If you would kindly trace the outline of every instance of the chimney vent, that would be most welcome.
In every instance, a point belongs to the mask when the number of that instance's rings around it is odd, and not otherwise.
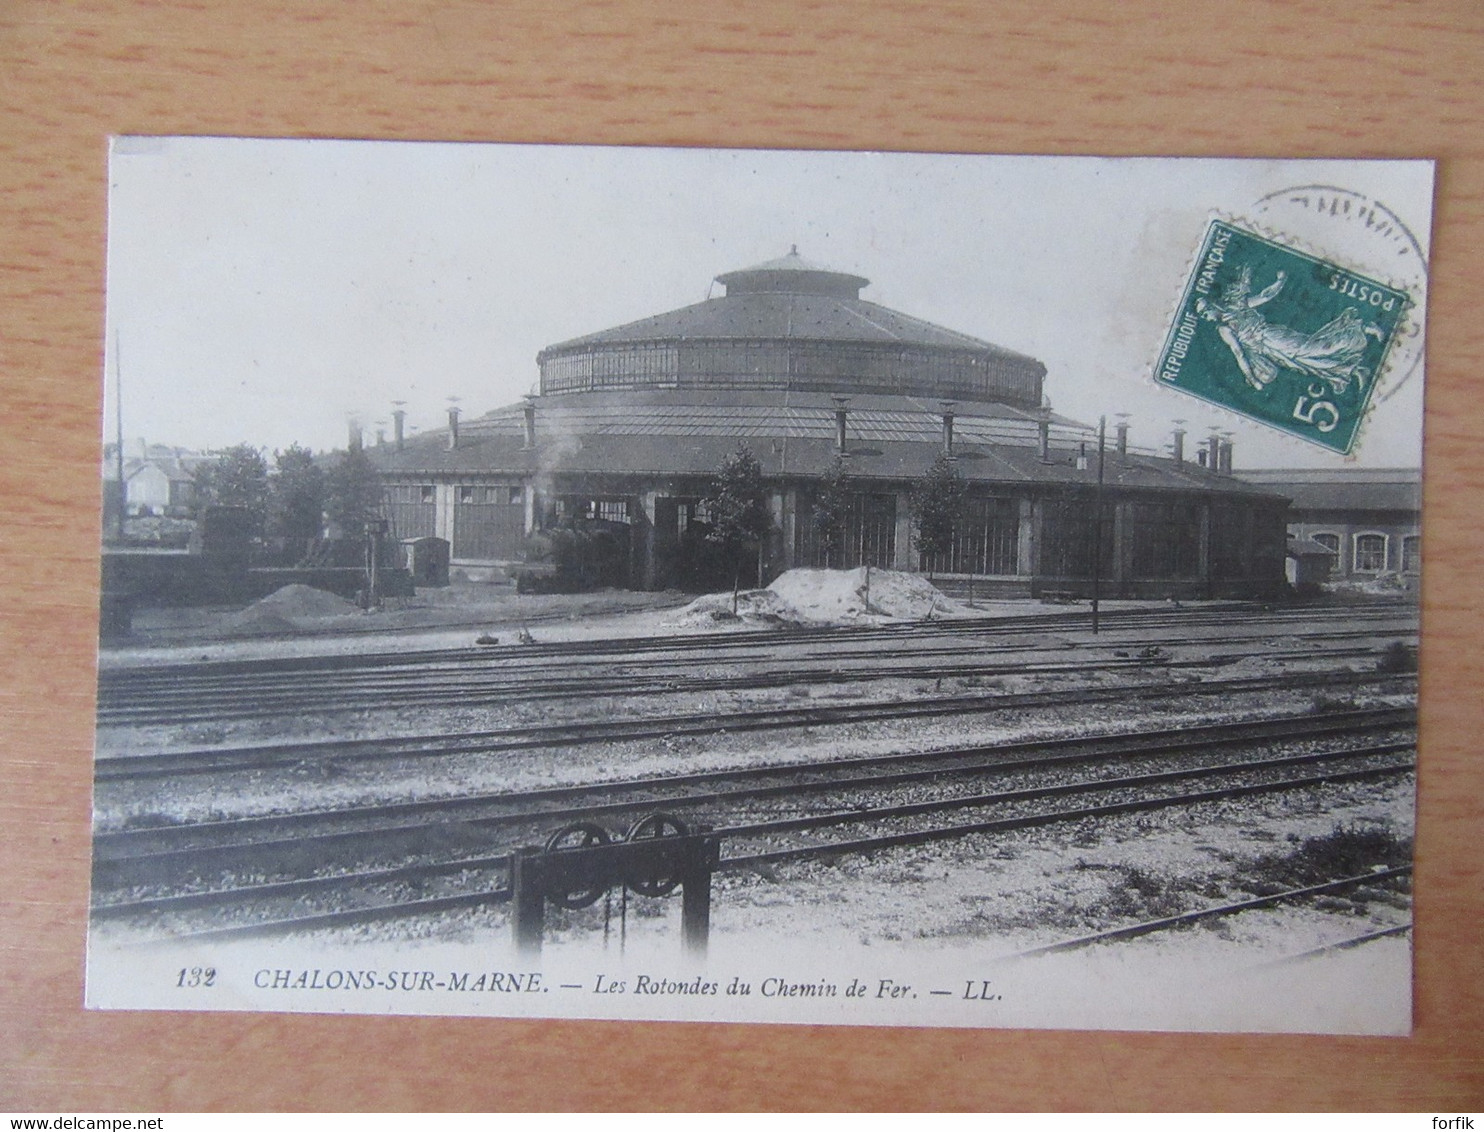
[[[1223,440],[1219,447],[1219,465],[1218,469],[1221,473],[1229,475],[1232,473],[1232,466],[1233,446],[1231,440]]]
[[[1050,463],[1049,421],[1043,420],[1038,423],[1038,437],[1041,463]]]
[[[392,411],[393,423],[393,433],[395,450],[399,452],[404,450],[405,442],[405,410],[398,408]]]
[[[460,411],[457,406],[450,406],[448,410],[448,419],[449,429],[447,443],[447,449],[452,450],[458,447],[459,437],[459,425]]]
[[[1129,425],[1127,420],[1120,420],[1116,425],[1116,449],[1120,460],[1126,460],[1128,453],[1128,437]]]
[[[523,446],[527,451],[536,447],[536,400],[534,395],[527,395],[524,400],[524,442]]]
[[[836,448],[838,453],[842,455],[846,454],[847,438],[848,401],[843,398],[834,398],[836,425]]]
[[[1183,465],[1184,461],[1184,448],[1185,430],[1180,428],[1176,428],[1173,433],[1173,456],[1176,466]]]
[[[351,418],[348,422],[348,450],[354,451],[362,449],[363,443],[362,429],[359,420]]]
[[[1208,438],[1205,465],[1214,471],[1219,470],[1220,456],[1220,437],[1213,435]]]
[[[942,402],[942,433],[944,454],[950,458],[954,458],[954,427],[955,415],[953,411],[955,402]]]

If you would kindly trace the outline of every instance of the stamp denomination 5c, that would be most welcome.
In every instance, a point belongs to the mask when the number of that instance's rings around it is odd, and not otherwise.
[[[1214,221],[1209,227],[1156,366],[1157,381],[1335,451],[1347,454],[1352,449],[1389,349],[1412,301],[1404,291],[1224,221]]]

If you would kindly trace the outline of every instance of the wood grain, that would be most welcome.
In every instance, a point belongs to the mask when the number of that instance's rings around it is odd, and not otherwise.
[[[11,0],[0,11],[0,419],[5,457],[0,652],[0,840],[6,889],[0,927],[0,1108],[36,1110],[699,1108],[1187,1109],[1191,1108],[1477,1110],[1484,1101],[1480,758],[1481,614],[1475,575],[1484,548],[1481,272],[1484,221],[1484,9],[1476,3],[961,3],[749,2],[679,5],[502,0],[492,3],[43,3]],[[574,1023],[295,1016],[86,1013],[81,1009],[96,599],[106,137],[119,132],[1054,153],[1437,157],[1440,167],[1431,291],[1416,1035],[1407,1040]]]

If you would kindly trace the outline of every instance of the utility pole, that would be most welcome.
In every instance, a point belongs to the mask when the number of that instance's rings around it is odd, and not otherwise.
[[[127,487],[124,475],[124,434],[122,412],[121,369],[121,358],[118,332],[115,328],[115,348],[114,352],[116,425],[116,451],[117,505],[115,525],[115,534],[120,541],[124,540],[127,509]]]
[[[1105,463],[1106,416],[1099,416],[1097,478],[1094,496],[1094,505],[1092,561],[1092,632],[1096,635],[1099,631],[1099,617],[1102,531],[1102,504]]]

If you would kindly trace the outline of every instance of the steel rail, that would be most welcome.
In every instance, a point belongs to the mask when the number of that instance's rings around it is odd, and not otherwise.
[[[882,642],[920,646],[923,650],[963,648],[963,637],[978,638],[984,648],[1023,649],[1023,633],[1001,634],[973,621],[954,623],[969,626],[951,631],[919,622],[897,625],[890,632],[834,626],[813,630],[771,630],[733,634],[709,634],[696,638],[680,635],[658,638],[607,638],[566,642],[560,652],[524,646],[412,651],[399,654],[339,654],[285,658],[280,657],[105,668],[99,673],[99,687],[106,691],[173,687],[180,681],[224,681],[248,677],[286,681],[312,677],[395,677],[402,668],[420,671],[458,669],[473,665],[485,668],[568,668],[574,663],[609,663],[620,661],[642,666],[690,656],[718,657],[735,653],[773,655],[782,650],[822,649],[835,654],[849,649],[860,655],[875,655],[880,651],[857,646]],[[1224,619],[1201,624],[1169,624],[1153,628],[1196,630],[1212,624],[1227,630],[1246,630],[1250,635],[1217,638],[1232,641],[1257,639],[1281,631],[1286,635],[1327,637],[1378,636],[1415,631],[1415,618],[1398,614],[1382,618],[1346,618],[1345,626],[1374,622],[1363,628],[1317,628],[1310,619],[1263,620]],[[1169,643],[1169,633],[1153,637],[1104,636],[1075,643],[1091,647],[1117,642],[1132,645]],[[1143,626],[1115,625],[1107,631],[1116,634],[1146,631]],[[1039,630],[1066,636],[1066,630],[1041,625]]]
[[[1199,778],[1267,771],[1284,767],[1369,758],[1413,749],[1414,743],[1395,743],[1317,752],[1108,779],[949,798],[871,809],[857,808],[825,814],[716,830],[718,836],[746,837],[872,820],[887,820],[946,810],[1019,802],[1063,794],[1097,792]],[[782,785],[652,799],[632,799],[470,819],[465,823],[483,830],[528,826],[541,822],[588,820],[605,815],[631,813],[657,807],[685,812],[706,804],[775,797],[791,797],[828,790],[879,790],[942,775],[942,771],[928,770],[795,785]],[[113,866],[155,867],[169,861],[197,864],[228,854],[289,848],[300,851],[306,842],[364,839],[427,829],[423,826],[393,828],[288,840],[173,850],[138,857],[113,859]],[[1047,769],[1118,756],[1090,754],[954,770],[955,779],[977,774]],[[336,886],[349,881],[415,877],[423,866],[399,866],[392,869],[268,883],[272,885],[298,885],[302,892],[319,883]],[[429,864],[427,875],[438,875],[462,868],[487,868],[490,857]]]
[[[806,817],[769,820],[742,826],[720,827],[713,831],[715,836],[734,839],[755,838],[849,823],[890,820],[952,810],[1013,803],[1084,793],[1133,789],[1195,779],[1205,779],[1294,766],[1369,757],[1413,749],[1414,743],[1398,743],[1334,752],[1314,752],[1254,761],[1149,773],[1118,778],[1055,784],[994,793],[847,811]],[[1399,764],[1391,764],[1388,769],[1394,770]]]
[[[1411,772],[1415,764],[1409,763],[1377,768],[1226,787],[1211,790],[989,820],[916,831],[722,858],[717,871],[735,871],[778,862],[879,850],[977,834],[1010,831],[1090,818],[1104,817],[1315,786],[1367,779]],[[169,941],[219,939],[299,931],[402,918],[414,915],[509,902],[509,887],[276,919],[262,922],[173,933]],[[159,938],[142,941],[136,946],[153,946],[162,942]],[[717,830],[714,835],[725,838],[733,831]]]
[[[472,732],[353,740],[342,739],[133,755],[101,756],[94,761],[97,782],[295,765],[314,760],[364,760],[488,754],[599,742],[656,740],[677,737],[970,714],[1034,707],[1103,702],[1110,699],[1157,698],[1161,695],[1218,695],[1339,683],[1352,685],[1416,680],[1414,674],[1343,673],[1314,675],[1307,683],[1300,677],[1253,677],[1155,689],[1098,689],[994,695],[985,693],[894,704],[875,702],[699,715],[677,715]]]
[[[305,842],[304,827],[315,823],[374,820],[433,815],[406,828],[378,824],[373,830],[344,831],[349,837],[420,829],[451,813],[498,806],[523,806],[625,793],[648,795],[625,806],[677,800],[672,791],[688,787],[804,776],[816,781],[761,788],[771,790],[849,789],[856,774],[868,768],[889,768],[925,764],[947,764],[953,774],[968,760],[981,760],[975,771],[1017,770],[1096,760],[1180,755],[1198,743],[1208,747],[1306,741],[1406,726],[1412,717],[1411,711],[1382,708],[1333,718],[1321,715],[1282,716],[1220,725],[1023,740],[1012,743],[983,743],[954,748],[720,769],[615,781],[373,805],[312,810],[140,828],[95,835],[95,861],[130,860],[129,847],[220,835],[291,834],[287,842],[297,847]],[[158,860],[170,852],[200,853],[200,846],[138,854]],[[275,844],[272,840],[241,841],[221,847],[228,849]],[[520,817],[538,818],[551,815],[552,810],[528,811]],[[910,772],[919,775],[944,774],[942,768]],[[487,823],[496,818],[465,819]]]
[[[1081,793],[1102,793],[1176,782],[1370,757],[1412,749],[1412,743],[1391,743],[1359,748],[1315,752],[1111,778],[1096,779],[864,809],[859,807],[826,813],[716,829],[718,837],[751,838],[829,826],[899,818],[943,811],[1006,804]],[[713,802],[762,797],[794,796],[805,791],[795,785],[710,793],[702,796],[638,799],[476,819],[469,823],[484,828],[543,821],[590,819],[599,815],[638,810],[658,805],[682,810]],[[419,866],[408,866],[247,886],[261,893],[287,885],[284,891],[444,874],[462,869],[488,868],[496,858],[483,857]],[[807,784],[809,792],[827,789],[879,789],[940,774],[936,770]],[[1029,760],[1006,767],[972,768],[964,774],[1009,770],[1039,769],[1107,756],[1089,755],[1046,760]],[[203,893],[157,898],[149,906],[163,908],[179,900],[193,902],[211,899]],[[198,864],[204,856],[220,854],[227,846],[196,850],[178,850],[174,853]],[[391,830],[360,831],[362,836],[382,836]],[[289,844],[300,849],[305,839],[296,839]]]
[[[822,651],[810,651],[817,638],[802,641],[775,638],[744,650],[682,646],[645,651],[664,655],[635,655],[622,649],[568,658],[495,657],[485,654],[451,657],[433,653],[430,659],[391,668],[380,665],[283,672],[276,667],[250,667],[228,673],[214,671],[214,665],[160,675],[152,668],[117,671],[100,679],[100,694],[107,698],[189,689],[192,693],[242,689],[249,679],[254,689],[266,691],[301,688],[308,679],[323,687],[376,690],[400,685],[412,679],[466,673],[472,668],[481,672],[518,673],[525,677],[541,673],[571,674],[574,664],[619,665],[630,671],[678,666],[697,658],[724,664],[776,662],[782,654],[792,663],[850,659],[879,660],[881,649],[843,648],[828,642]],[[1020,641],[983,641],[974,646],[978,655],[1063,650],[1112,651],[1194,643],[1163,636],[1126,639],[1106,634],[1094,641],[1062,641],[1050,646],[1028,645]],[[1417,635],[1415,624],[1385,628],[1317,629],[1283,634],[1304,641],[1347,641]],[[938,634],[894,639],[892,643],[916,657],[962,654],[966,646],[961,639],[939,644]],[[1272,640],[1272,629],[1248,635],[1225,635],[1197,643],[1226,647]]]
[[[1382,869],[1372,872],[1191,911],[1083,936],[1027,950],[1005,957],[1000,962],[1030,958],[1077,949],[1099,943],[1132,938],[1193,923],[1248,911],[1409,874],[1413,866],[1407,865]]]
[[[328,694],[322,691],[297,695],[185,696],[189,710],[170,704],[133,704],[123,707],[98,709],[98,726],[142,726],[283,716],[287,712],[364,710],[371,707],[398,709],[413,707],[469,707],[494,702],[585,699],[605,695],[648,695],[771,689],[805,683],[866,683],[892,679],[932,680],[1037,675],[1086,675],[1091,672],[1204,669],[1240,662],[1255,654],[1210,654],[1197,658],[1114,658],[1090,663],[1082,661],[987,664],[976,661],[961,664],[876,666],[856,669],[805,668],[703,676],[674,675],[646,680],[619,675],[581,680],[571,678],[535,683],[505,680],[480,683],[467,678],[460,683],[391,693]],[[1293,662],[1353,660],[1380,656],[1376,649],[1324,649],[1262,654],[1265,659]]]
[[[1410,933],[1413,929],[1413,922],[1407,923],[1353,937],[1327,944],[1260,965],[1257,969],[1263,969],[1280,966],[1316,957],[1336,951],[1351,949],[1380,939]]]
[[[690,646],[714,649],[824,638],[889,639],[928,632],[944,635],[971,634],[1022,634],[1050,628],[1077,631],[1091,615],[1071,612],[907,622],[868,626],[809,626],[513,645],[219,661],[193,662],[102,668],[99,683],[132,673],[170,675],[198,673],[204,668],[221,672],[261,670],[270,667],[291,671],[380,665],[397,666],[435,661],[489,660],[505,657],[623,654]],[[1233,624],[1234,618],[1244,622],[1282,624],[1311,621],[1316,613],[1342,612],[1347,621],[1401,619],[1417,609],[1416,602],[1400,601],[1366,606],[1309,606],[1291,609],[1266,609],[1236,602],[1182,611],[1103,610],[1101,620],[1114,628],[1155,628]],[[471,622],[470,631],[489,625]]]
[[[116,919],[124,916],[186,910],[248,900],[276,898],[328,891],[339,888],[420,880],[463,872],[508,869],[512,857],[508,852],[496,855],[378,869],[369,869],[339,874],[256,883],[227,889],[213,889],[128,900],[92,904],[89,914],[101,920]]]
[[[242,938],[369,923],[509,902],[511,895],[509,889],[495,889],[321,913],[181,933],[138,941],[130,946],[138,948],[154,947],[183,940],[202,940]]]
[[[249,680],[207,689],[188,682],[154,690],[111,693],[98,706],[100,724],[111,725],[172,720],[185,716],[251,716],[303,706],[353,707],[442,703],[509,692],[529,698],[570,695],[573,689],[626,691],[635,688],[667,692],[692,688],[707,690],[719,681],[736,686],[771,686],[779,669],[800,680],[815,675],[856,680],[1049,673],[1156,668],[1210,668],[1256,657],[1283,661],[1342,660],[1379,655],[1398,635],[1348,634],[1369,641],[1361,646],[1326,636],[1327,646],[1303,638],[1308,647],[1261,651],[1224,649],[1176,659],[1161,646],[1103,647],[1097,651],[1112,655],[1090,656],[1091,648],[1079,648],[1077,659],[1026,659],[1027,653],[1066,654],[1067,648],[1022,649],[974,648],[971,661],[964,662],[964,649],[896,650],[893,664],[883,664],[880,654],[838,653],[805,657],[769,654],[742,663],[705,658],[706,677],[694,675],[698,663],[667,661],[662,671],[643,672],[633,664],[606,665],[601,671],[567,671],[542,674],[461,669],[415,670],[370,682],[362,680],[296,680],[276,687]],[[986,663],[991,657],[1002,657],[998,665]],[[752,672],[760,666],[765,670],[761,678]],[[941,664],[945,658],[957,658],[957,663]]]
[[[1034,815],[995,819],[925,831],[917,831],[793,848],[763,851],[743,856],[723,858],[718,868],[724,870],[746,869],[782,861],[877,850],[978,833],[1004,832],[1056,821],[1106,817],[1175,805],[1189,805],[1287,789],[1295,789],[1409,773],[1415,770],[1414,762],[1374,768],[1224,788],[1156,799],[1145,799],[1078,808],[1049,815]],[[732,832],[717,830],[717,836]]]
[[[719,650],[800,644],[841,639],[857,641],[892,640],[925,632],[940,635],[975,633],[1017,635],[1060,624],[1067,614],[1025,617],[1021,623],[984,618],[853,626],[847,625],[785,626],[746,630],[720,630],[711,632],[443,649],[137,665],[104,668],[100,672],[100,684],[119,679],[200,675],[202,671],[223,674],[270,671],[294,673],[362,667],[397,667],[435,663],[453,664],[507,660],[525,661],[569,657],[601,659],[606,656],[629,656],[652,651],[673,651],[691,648],[713,654]],[[470,632],[482,626],[469,625]]]

